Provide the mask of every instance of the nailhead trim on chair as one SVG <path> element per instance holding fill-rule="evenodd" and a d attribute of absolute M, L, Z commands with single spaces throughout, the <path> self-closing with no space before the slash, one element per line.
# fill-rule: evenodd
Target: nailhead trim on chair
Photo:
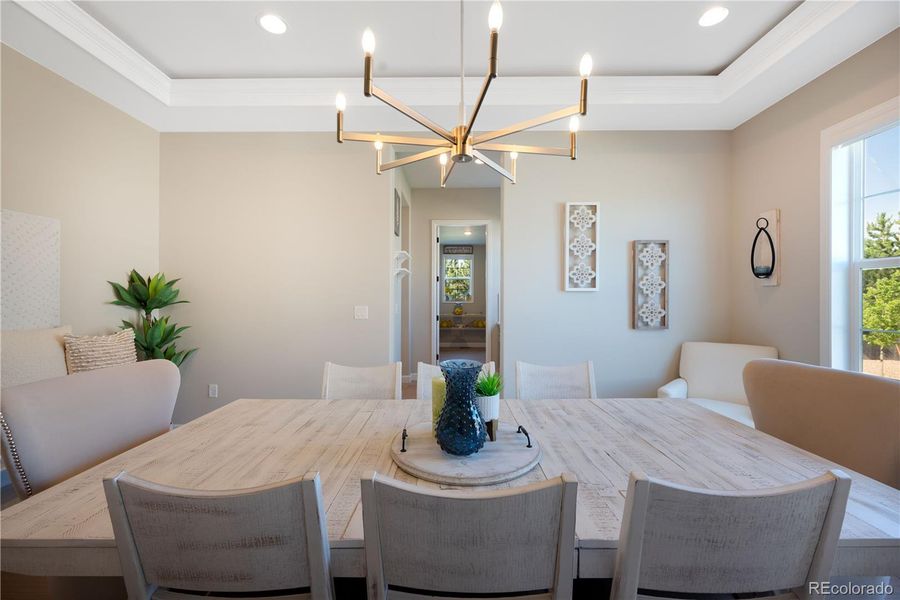
<path fill-rule="evenodd" d="M 32 489 L 20 460 L 12 433 L 1 411 L 0 414 L 0 426 L 6 439 L 14 465 L 13 465 L 20 478 L 26 492 L 26 496 L 32 496 Z"/>

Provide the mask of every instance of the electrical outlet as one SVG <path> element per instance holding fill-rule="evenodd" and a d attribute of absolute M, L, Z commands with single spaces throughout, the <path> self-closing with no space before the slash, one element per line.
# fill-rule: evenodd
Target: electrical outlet
<path fill-rule="evenodd" d="M 218 385 L 216 384 L 209 384 L 208 389 L 208 397 L 211 398 L 217 398 L 218 396 Z"/>
<path fill-rule="evenodd" d="M 354 319 L 361 320 L 368 319 L 368 305 L 364 305 L 360 306 L 354 306 Z"/>

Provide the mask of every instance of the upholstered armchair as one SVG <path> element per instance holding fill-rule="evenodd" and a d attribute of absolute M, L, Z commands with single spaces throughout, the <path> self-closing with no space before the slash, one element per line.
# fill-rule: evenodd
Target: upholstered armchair
<path fill-rule="evenodd" d="M 700 342 L 687 342 L 682 345 L 678 378 L 659 388 L 657 394 L 659 398 L 683 399 L 751 427 L 754 425 L 743 384 L 743 370 L 745 365 L 752 360 L 766 358 L 778 359 L 778 351 L 775 347 L 735 344 Z"/>

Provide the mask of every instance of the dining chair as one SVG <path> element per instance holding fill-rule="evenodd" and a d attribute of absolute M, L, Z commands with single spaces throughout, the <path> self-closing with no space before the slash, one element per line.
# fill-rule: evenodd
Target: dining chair
<path fill-rule="evenodd" d="M 900 422 L 900 381 L 876 376 L 786 361 L 758 360 L 749 363 L 744 370 L 743 377 L 753 418 L 759 430 L 900 490 L 900 437 L 897 433 Z"/>
<path fill-rule="evenodd" d="M 439 366 L 426 363 L 418 362 L 417 369 L 417 377 L 416 381 L 417 385 L 416 399 L 432 400 L 432 380 L 435 378 L 443 378 L 443 373 Z M 492 360 L 483 364 L 482 369 L 482 374 L 489 375 L 495 373 L 495 364 Z"/>
<path fill-rule="evenodd" d="M 370 399 L 375 400 L 394 399 L 398 400 L 402 398 L 401 386 L 402 376 L 402 363 L 398 362 L 374 367 L 354 367 L 341 365 L 326 361 L 324 369 L 322 392 L 322 399 Z"/>
<path fill-rule="evenodd" d="M 24 499 L 169 430 L 180 383 L 179 369 L 168 360 L 151 360 L 142 362 L 77 373 L 3 389 L 2 408 L 0 415 L 0 447 L 14 489 L 19 497 Z"/>
<path fill-rule="evenodd" d="M 828 582 L 843 521 L 851 481 L 842 471 L 830 471 L 818 477 L 786 486 L 758 490 L 721 492 L 687 487 L 648 477 L 644 473 L 632 472 L 630 476 L 612 583 L 611 600 L 630 600 L 653 597 L 691 597 L 702 594 L 758 594 L 775 592 L 777 598 L 808 598 L 808 582 Z"/>
<path fill-rule="evenodd" d="M 551 399 L 593 399 L 597 397 L 595 385 L 594 370 L 592 361 L 562 366 L 546 366 L 516 361 L 516 398 L 522 400 Z"/>
<path fill-rule="evenodd" d="M 522 487 L 478 492 L 468 492 L 425 489 L 370 472 L 361 480 L 362 502 L 368 597 L 372 600 L 399 598 L 410 600 L 459 595 L 499 597 L 503 594 L 562 600 L 571 598 L 574 572 L 575 522 L 577 480 L 569 474 Z"/>
<path fill-rule="evenodd" d="M 146 481 L 123 472 L 103 482 L 112 525 L 129 600 L 196 600 L 197 596 L 209 597 L 276 598 L 280 600 L 331 600 L 334 596 L 330 571 L 330 553 L 319 473 L 307 473 L 304 477 L 258 487 L 240 490 L 208 491 L 177 488 Z"/>

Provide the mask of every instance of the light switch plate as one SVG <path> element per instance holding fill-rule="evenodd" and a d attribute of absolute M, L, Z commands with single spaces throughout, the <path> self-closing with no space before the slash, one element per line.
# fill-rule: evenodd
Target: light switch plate
<path fill-rule="evenodd" d="M 211 398 L 217 398 L 218 396 L 218 385 L 216 384 L 209 384 L 208 389 L 208 397 Z"/>
<path fill-rule="evenodd" d="M 362 306 L 354 306 L 354 318 L 358 320 L 363 320 L 368 319 L 368 308 L 367 304 Z"/>

